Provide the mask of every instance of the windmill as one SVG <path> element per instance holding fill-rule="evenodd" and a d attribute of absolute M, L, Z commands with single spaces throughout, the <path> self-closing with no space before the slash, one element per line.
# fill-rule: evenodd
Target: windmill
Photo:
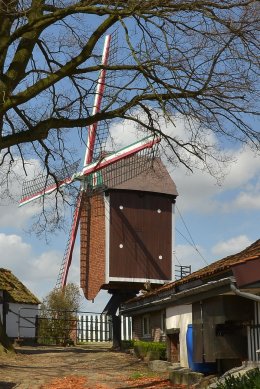
<path fill-rule="evenodd" d="M 102 143 L 107 134 L 103 135 L 103 140 L 100 128 L 100 123 L 96 122 L 89 127 L 86 151 L 83 163 L 83 168 L 78 172 L 78 163 L 74 163 L 64 170 L 59 171 L 54 174 L 55 179 L 51 176 L 47 177 L 43 175 L 34 179 L 24 183 L 20 206 L 27 204 L 36 199 L 49 194 L 56 190 L 78 181 L 80 182 L 80 189 L 77 197 L 70 234 L 58 277 L 56 284 L 57 289 L 66 285 L 69 268 L 71 263 L 73 250 L 78 228 L 83 210 L 86 204 L 86 198 L 91 200 L 91 197 L 98 193 L 104 193 L 107 186 L 112 187 L 134 176 L 139 174 L 148 168 L 152 158 L 155 147 L 161 140 L 157 135 L 148 136 L 113 153 L 102 154 L 96 145 Z M 111 56 L 111 45 L 113 49 L 113 40 L 111 35 L 106 35 L 101 63 L 102 67 L 99 75 L 92 114 L 94 115 L 101 111 L 102 100 L 104 93 L 106 82 L 106 67 Z"/>

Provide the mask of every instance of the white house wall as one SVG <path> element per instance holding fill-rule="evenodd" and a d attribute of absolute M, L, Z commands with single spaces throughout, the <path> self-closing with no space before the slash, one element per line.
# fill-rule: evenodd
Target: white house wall
<path fill-rule="evenodd" d="M 9 311 L 6 317 L 6 332 L 8 337 L 14 338 L 18 338 L 19 335 L 21 339 L 22 338 L 35 338 L 35 324 L 36 316 L 38 313 L 38 306 L 36 305 L 9 303 Z M 19 312 L 20 314 L 20 326 L 19 323 Z"/>
<path fill-rule="evenodd" d="M 166 308 L 166 330 L 175 329 L 180 329 L 179 335 L 180 349 L 180 363 L 182 367 L 188 367 L 188 360 L 187 351 L 186 336 L 188 325 L 192 323 L 192 305 L 180 305 L 182 306 L 172 307 Z"/>

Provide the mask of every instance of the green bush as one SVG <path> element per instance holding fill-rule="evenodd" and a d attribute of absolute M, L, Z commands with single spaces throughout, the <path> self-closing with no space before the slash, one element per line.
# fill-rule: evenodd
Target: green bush
<path fill-rule="evenodd" d="M 121 344 L 122 350 L 128 350 L 134 348 L 134 340 L 123 340 L 122 342 L 121 340 Z"/>
<path fill-rule="evenodd" d="M 71 337 L 76 329 L 76 312 L 79 308 L 80 304 L 80 291 L 77 285 L 70 283 L 62 289 L 55 289 L 49 293 L 43 301 L 38 319 L 38 343 L 65 345 L 72 343 Z"/>
<path fill-rule="evenodd" d="M 224 383 L 218 383 L 216 387 L 216 389 L 260 389 L 260 372 L 259 368 L 252 370 L 247 373 L 243 375 L 240 375 L 236 377 L 232 376 L 231 375 L 226 377 Z"/>
<path fill-rule="evenodd" d="M 137 356 L 143 359 L 147 357 L 150 360 L 166 360 L 166 344 L 162 342 L 152 342 L 138 341 L 134 341 L 134 350 Z"/>

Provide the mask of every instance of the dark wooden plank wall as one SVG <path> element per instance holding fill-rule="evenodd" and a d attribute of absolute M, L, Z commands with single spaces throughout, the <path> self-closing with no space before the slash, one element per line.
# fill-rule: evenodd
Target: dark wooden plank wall
<path fill-rule="evenodd" d="M 247 351 L 246 327 L 244 323 L 253 319 L 253 301 L 245 299 L 241 297 L 230 295 L 224 296 L 216 296 L 203 301 L 201 305 L 200 302 L 192 303 L 193 333 L 193 362 L 214 362 L 218 359 L 224 359 L 245 358 Z"/>
<path fill-rule="evenodd" d="M 110 277 L 114 277 L 156 279 L 171 280 L 172 254 L 172 206 L 173 196 L 161 195 L 156 193 L 127 191 L 111 191 L 110 196 L 110 265 L 109 273 Z M 162 259 L 158 258 L 162 255 Z"/>

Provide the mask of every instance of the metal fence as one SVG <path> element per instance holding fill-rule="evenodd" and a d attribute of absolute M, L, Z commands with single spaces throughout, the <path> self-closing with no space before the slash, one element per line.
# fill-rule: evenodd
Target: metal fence
<path fill-rule="evenodd" d="M 248 360 L 256 362 L 256 361 L 260 361 L 260 354 L 259 356 L 260 348 L 260 324 L 254 324 L 247 326 L 247 330 L 248 348 Z"/>
<path fill-rule="evenodd" d="M 248 352 L 248 359 L 251 361 L 260 361 L 260 354 L 259 356 L 260 348 L 260 303 L 256 302 L 254 302 L 254 319 L 252 323 L 248 326 L 247 327 Z"/>
<path fill-rule="evenodd" d="M 91 342 L 103 342 L 112 341 L 113 337 L 112 319 L 111 316 L 100 313 L 87 312 L 57 311 L 45 310 L 44 312 L 39 309 L 32 312 L 32 310 L 27 308 L 20 308 L 19 312 L 17 315 L 17 338 L 20 339 L 33 338 L 40 343 L 55 344 L 64 343 L 70 340 L 77 344 L 78 343 Z M 132 340 L 132 318 L 128 317 L 121 317 L 121 340 Z M 30 336 L 26 335 L 30 332 Z"/>

